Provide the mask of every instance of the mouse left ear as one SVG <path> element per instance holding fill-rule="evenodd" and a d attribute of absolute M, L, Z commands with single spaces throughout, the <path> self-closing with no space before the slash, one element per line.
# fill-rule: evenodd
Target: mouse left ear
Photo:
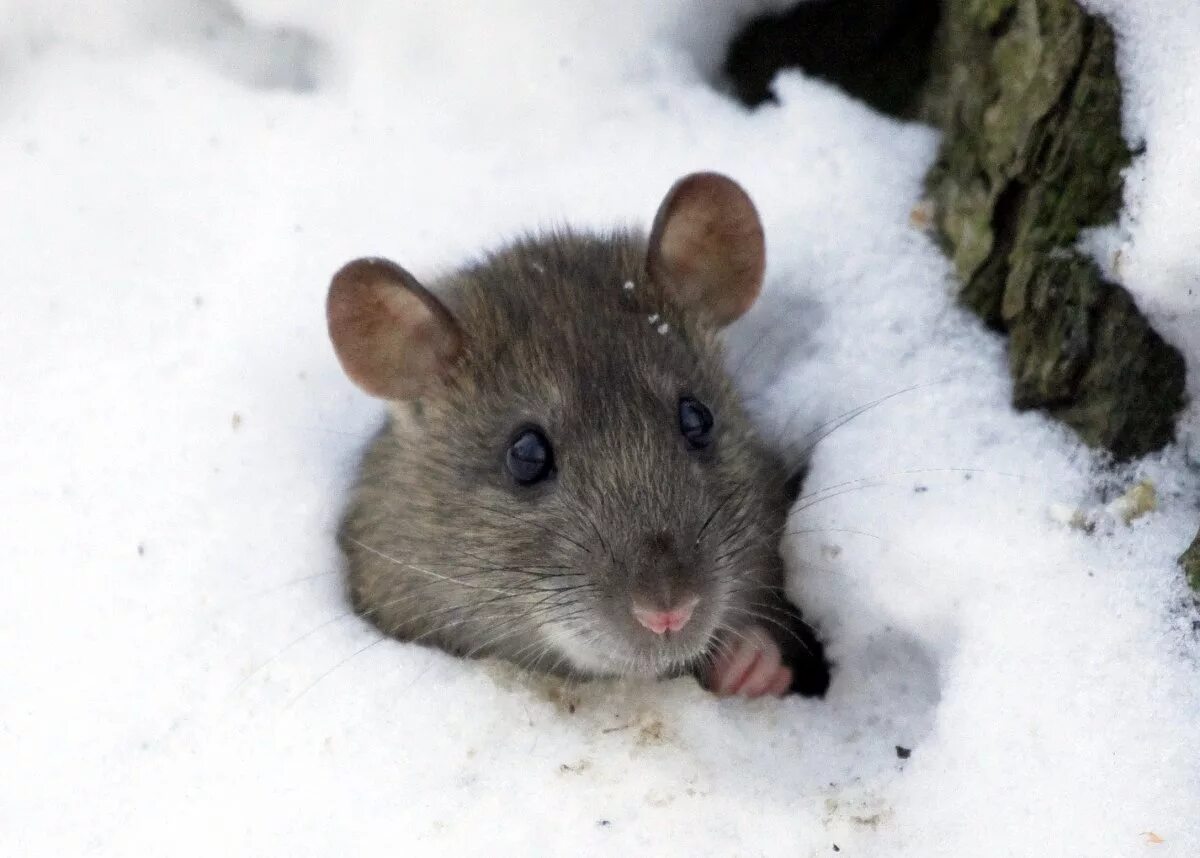
<path fill-rule="evenodd" d="M 458 323 L 448 309 L 403 268 L 385 259 L 369 258 L 351 261 L 335 274 L 328 293 L 326 308 L 329 332 L 337 356 L 348 377 L 369 394 L 389 400 L 410 400 L 430 391 L 451 372 L 463 349 L 463 336 Z"/>
<path fill-rule="evenodd" d="M 702 172 L 687 175 L 674 184 L 659 207 L 650 235 L 647 268 L 652 279 L 662 287 L 668 298 L 682 307 L 697 311 L 722 327 L 736 320 L 750 308 L 760 292 L 765 268 L 765 243 L 763 231 L 755 206 L 745 191 L 731 179 L 718 173 Z"/>

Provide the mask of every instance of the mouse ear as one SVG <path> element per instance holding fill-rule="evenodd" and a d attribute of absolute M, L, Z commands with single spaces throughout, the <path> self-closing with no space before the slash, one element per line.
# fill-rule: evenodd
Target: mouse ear
<path fill-rule="evenodd" d="M 458 323 L 441 302 L 404 269 L 388 260 L 371 258 L 351 261 L 333 276 L 326 303 L 328 329 L 338 358 L 348 377 L 369 394 L 386 399 L 403 400 L 420 396 L 445 376 L 461 353 L 464 341 Z"/>
<path fill-rule="evenodd" d="M 719 325 L 725 325 L 737 319 L 751 307 L 760 292 L 765 266 L 765 245 L 763 231 L 755 206 L 745 191 L 734 181 L 718 173 L 694 173 L 680 179 L 668 192 L 656 215 L 650 236 L 647 269 L 650 275 L 676 304 L 701 312 Z"/>

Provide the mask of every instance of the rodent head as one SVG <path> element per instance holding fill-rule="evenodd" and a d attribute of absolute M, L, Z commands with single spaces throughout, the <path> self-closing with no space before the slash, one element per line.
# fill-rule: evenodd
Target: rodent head
<path fill-rule="evenodd" d="M 760 291 L 765 259 L 762 228 L 753 205 L 741 187 L 721 175 L 694 174 L 676 182 L 659 209 L 649 240 L 627 232 L 588 237 L 567 233 L 522 241 L 445 280 L 435 296 L 394 263 L 371 259 L 349 263 L 333 279 L 327 306 L 331 338 L 347 374 L 367 392 L 392 401 L 393 420 L 362 481 L 377 545 L 365 546 L 400 565 L 388 567 L 398 576 L 434 575 L 440 592 L 459 603 L 455 622 L 491 619 L 495 639 L 469 648 L 583 673 L 658 674 L 680 670 L 710 650 L 719 631 L 745 625 L 767 588 L 778 584 L 777 543 L 786 508 L 781 470 L 757 441 L 722 364 L 718 330 L 747 311 Z M 386 573 L 353 583 L 357 599 L 385 630 L 435 634 L 438 617 L 421 618 L 420 599 Z M 522 642 L 523 654 L 504 644 L 505 637 Z"/>

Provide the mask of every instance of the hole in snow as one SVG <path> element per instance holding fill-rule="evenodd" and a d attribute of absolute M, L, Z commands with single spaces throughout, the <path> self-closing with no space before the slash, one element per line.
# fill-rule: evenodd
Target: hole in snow
<path fill-rule="evenodd" d="M 781 69 L 795 68 L 833 83 L 885 113 L 900 116 L 912 116 L 928 74 L 931 44 L 940 18 L 941 0 L 808 0 L 783 13 L 761 16 L 749 22 L 732 40 L 725 58 L 724 74 L 736 98 L 751 107 L 774 99 L 769 88 L 775 76 Z"/>
<path fill-rule="evenodd" d="M 839 650 L 837 671 L 829 700 L 835 705 L 847 705 L 866 720 L 859 726 L 882 741 L 919 753 L 919 747 L 932 729 L 935 713 L 942 696 L 938 662 L 926 644 L 904 630 L 892 627 L 883 627 Z"/>

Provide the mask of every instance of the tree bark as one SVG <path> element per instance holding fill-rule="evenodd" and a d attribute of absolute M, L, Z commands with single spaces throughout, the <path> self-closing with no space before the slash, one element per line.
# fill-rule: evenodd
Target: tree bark
<path fill-rule="evenodd" d="M 1186 580 L 1195 593 L 1200 597 L 1200 530 L 1196 536 L 1190 546 L 1179 558 L 1179 564 L 1183 570 Z"/>
<path fill-rule="evenodd" d="M 1121 201 L 1122 172 L 1131 158 L 1120 132 L 1120 84 L 1115 70 L 1113 33 L 1105 20 L 1085 14 L 1074 0 L 952 0 L 946 4 L 933 51 L 933 71 L 926 93 L 926 115 L 945 132 L 940 155 L 927 180 L 939 228 L 961 280 L 961 299 L 991 326 L 1008 333 L 1014 404 L 1019 408 L 1041 408 L 1073 427 L 1085 441 L 1125 458 L 1156 450 L 1171 440 L 1184 389 L 1184 363 L 1178 352 L 1159 338 L 1124 289 L 1104 279 L 1094 263 L 1075 248 L 1082 229 L 1114 221 Z"/>

